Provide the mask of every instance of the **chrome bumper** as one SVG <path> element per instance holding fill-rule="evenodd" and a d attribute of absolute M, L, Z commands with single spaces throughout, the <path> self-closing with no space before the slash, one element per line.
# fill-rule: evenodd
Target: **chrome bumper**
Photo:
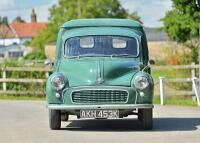
<path fill-rule="evenodd" d="M 50 109 L 65 110 L 77 110 L 92 109 L 139 109 L 152 108 L 155 107 L 151 104 L 136 104 L 130 105 L 132 104 L 120 105 L 115 105 L 117 104 L 113 105 L 72 105 L 56 104 L 50 104 L 46 106 Z"/>

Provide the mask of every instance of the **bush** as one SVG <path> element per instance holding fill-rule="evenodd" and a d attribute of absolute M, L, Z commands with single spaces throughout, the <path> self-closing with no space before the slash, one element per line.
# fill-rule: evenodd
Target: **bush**
<path fill-rule="evenodd" d="M 7 83 L 7 88 L 8 90 L 25 91 L 44 91 L 44 88 L 45 84 L 41 83 Z M 7 71 L 6 73 L 6 77 L 8 78 L 21 79 L 19 78 L 36 79 L 45 79 L 45 72 L 27 72 L 11 71 Z M 7 60 L 6 60 L 2 63 L 1 63 L 0 67 L 25 67 L 23 61 L 22 61 L 15 59 L 9 59 Z M 0 87 L 2 90 L 2 84 L 1 82 Z M 2 77 L 2 72 L 0 72 L 0 76 Z M 29 66 L 25 66 L 28 68 L 30 68 Z"/>
<path fill-rule="evenodd" d="M 33 60 L 37 59 L 38 60 L 42 60 L 46 59 L 46 56 L 43 48 L 38 48 L 40 49 L 34 49 L 31 53 L 27 54 L 24 58 L 26 60 Z"/>

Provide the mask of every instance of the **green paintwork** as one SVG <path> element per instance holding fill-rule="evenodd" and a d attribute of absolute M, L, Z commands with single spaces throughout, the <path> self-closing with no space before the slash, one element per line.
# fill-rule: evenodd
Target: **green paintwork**
<path fill-rule="evenodd" d="M 72 102 L 71 94 L 74 90 L 89 89 L 115 89 L 120 90 L 120 89 L 128 91 L 129 97 L 127 103 L 115 104 L 115 108 L 118 104 L 121 110 L 123 109 L 123 105 L 130 105 L 129 107 L 140 105 L 141 109 L 143 103 L 145 107 L 152 107 L 152 103 L 153 93 L 154 84 L 150 74 L 150 68 L 144 71 L 140 71 L 147 65 L 148 59 L 149 61 L 147 42 L 145 34 L 143 28 L 140 23 L 136 22 L 132 20 L 122 19 L 85 19 L 81 20 L 74 20 L 67 22 L 61 27 L 58 37 L 56 48 L 56 55 L 54 63 L 54 70 L 53 74 L 49 77 L 46 86 L 46 90 L 48 105 L 52 108 L 55 104 L 55 107 L 65 107 L 72 106 L 74 111 L 78 105 Z M 65 57 L 64 52 L 64 44 L 65 40 L 72 37 L 81 36 L 85 36 L 88 35 L 112 35 L 134 37 L 139 41 L 139 56 L 134 58 L 132 57 L 86 57 L 76 58 L 70 59 Z M 65 78 L 67 83 L 64 89 L 58 92 L 62 95 L 62 98 L 55 98 L 56 91 L 51 88 L 51 78 L 57 74 L 62 74 Z M 138 95 L 140 91 L 133 86 L 133 82 L 136 77 L 141 75 L 146 76 L 149 82 L 149 86 L 142 91 L 146 95 L 142 97 Z M 103 74 L 103 81 L 99 83 L 98 80 L 100 73 Z M 78 107 L 85 107 L 90 105 L 82 104 Z M 98 106 L 104 106 L 101 104 Z"/>
<path fill-rule="evenodd" d="M 112 19 L 106 18 L 108 19 L 102 18 L 98 18 L 100 19 L 86 19 L 72 20 L 63 24 L 62 27 L 63 28 L 68 28 L 68 29 L 80 27 L 105 27 L 103 26 L 110 27 L 129 27 L 133 29 L 136 28 L 142 28 L 142 25 L 138 22 L 133 20 L 127 19 Z"/>

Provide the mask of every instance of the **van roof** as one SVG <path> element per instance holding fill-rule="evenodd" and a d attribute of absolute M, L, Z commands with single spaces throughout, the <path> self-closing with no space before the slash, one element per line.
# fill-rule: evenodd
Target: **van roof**
<path fill-rule="evenodd" d="M 63 28 L 67 28 L 71 29 L 72 28 L 89 27 L 103 27 L 101 26 L 110 27 L 124 27 L 135 28 L 139 28 L 143 26 L 138 22 L 130 19 L 120 19 L 104 18 L 97 18 L 95 19 L 83 19 L 71 20 L 67 22 L 65 22 L 62 26 Z"/>

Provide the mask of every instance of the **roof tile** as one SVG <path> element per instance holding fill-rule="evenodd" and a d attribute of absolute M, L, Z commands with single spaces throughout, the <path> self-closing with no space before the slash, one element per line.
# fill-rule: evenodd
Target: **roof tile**
<path fill-rule="evenodd" d="M 40 31 L 47 27 L 47 23 L 21 23 L 13 22 L 15 23 L 11 23 L 12 28 L 14 29 L 19 38 L 33 38 L 37 36 Z"/>

